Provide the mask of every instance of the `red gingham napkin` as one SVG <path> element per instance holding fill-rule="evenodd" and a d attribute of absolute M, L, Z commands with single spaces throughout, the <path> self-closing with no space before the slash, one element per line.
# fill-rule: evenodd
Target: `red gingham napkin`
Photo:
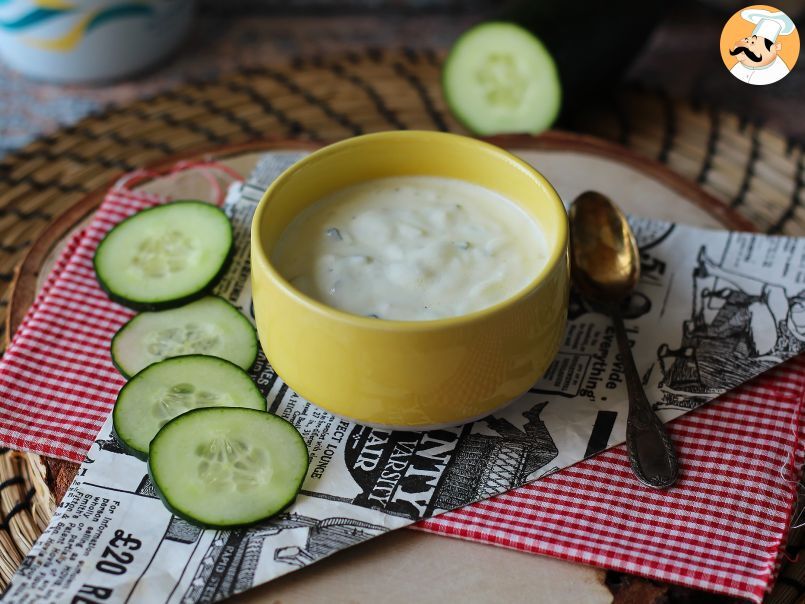
<path fill-rule="evenodd" d="M 80 462 L 105 421 L 117 394 L 126 381 L 113 366 L 108 352 L 112 335 L 135 313 L 110 301 L 97 285 L 92 264 L 94 251 L 104 234 L 116 223 L 139 210 L 165 200 L 157 196 L 134 193 L 117 187 L 109 193 L 87 228 L 72 237 L 0 362 L 0 445 Z"/>
<path fill-rule="evenodd" d="M 623 571 L 760 602 L 777 570 L 796 494 L 799 471 L 805 457 L 803 445 L 803 394 L 805 390 L 805 360 L 794 359 L 673 423 L 670 430 L 682 459 L 682 477 L 677 487 L 664 493 L 641 487 L 631 475 L 623 446 L 616 448 L 534 483 L 418 524 L 424 530 Z M 72 239 L 0 363 L 0 445 L 80 461 L 102 425 L 124 380 L 111 365 L 108 349 L 111 336 L 133 313 L 109 301 L 96 284 L 91 259 L 96 245 L 111 226 L 136 211 L 163 200 L 117 188 L 110 193 L 87 228 Z"/>
<path fill-rule="evenodd" d="M 760 602 L 775 577 L 786 540 L 801 467 L 805 456 L 805 435 L 803 397 L 805 390 L 805 358 L 796 358 L 668 425 L 681 459 L 681 479 L 673 489 L 661 492 L 639 486 L 631 474 L 624 445 L 619 446 L 543 479 L 494 498 L 461 508 L 420 523 L 419 528 L 433 532 L 598 566 Z"/>

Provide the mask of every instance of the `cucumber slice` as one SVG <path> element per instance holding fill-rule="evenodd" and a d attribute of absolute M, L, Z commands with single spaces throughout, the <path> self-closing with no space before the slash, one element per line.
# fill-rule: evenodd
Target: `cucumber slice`
<path fill-rule="evenodd" d="M 143 459 L 147 457 L 150 442 L 161 428 L 172 419 L 190 410 L 206 407 L 241 407 L 266 411 L 266 400 L 249 376 L 239 367 L 225 360 L 200 354 L 169 359 L 148 367 L 136 375 L 120 390 L 113 411 L 113 425 L 119 440 L 135 455 Z"/>
<path fill-rule="evenodd" d="M 474 134 L 487 135 L 506 133 L 538 133 L 550 127 L 558 115 L 561 101 L 561 86 L 555 62 L 543 44 L 528 31 L 512 23 L 490 22 L 473 27 L 462 35 L 453 46 L 445 63 L 442 78 L 444 94 L 448 105 L 457 119 Z"/>
<path fill-rule="evenodd" d="M 233 241 L 232 227 L 226 215 L 220 208 L 200 201 L 177 201 L 144 210 L 124 220 L 108 232 L 97 248 L 93 261 L 98 282 L 112 300 L 136 310 L 155 310 L 174 307 L 199 297 L 211 288 L 221 275 L 231 252 Z"/>
<path fill-rule="evenodd" d="M 294 426 L 278 416 L 254 410 L 235 408 L 207 408 L 189 412 L 176 418 L 162 428 L 151 443 L 148 464 L 150 475 L 164 503 L 175 514 L 189 521 L 206 527 L 227 528 L 250 525 L 275 515 L 293 502 L 307 473 L 309 458 L 305 442 Z"/>
<path fill-rule="evenodd" d="M 142 313 L 134 317 L 117 332 L 111 341 L 111 355 L 114 364 L 123 375 L 128 378 L 150 365 L 168 358 L 192 354 L 202 354 L 226 359 L 246 370 L 253 366 L 258 352 L 258 341 L 254 327 L 240 311 L 224 299 L 216 296 L 208 296 L 176 309 Z"/>

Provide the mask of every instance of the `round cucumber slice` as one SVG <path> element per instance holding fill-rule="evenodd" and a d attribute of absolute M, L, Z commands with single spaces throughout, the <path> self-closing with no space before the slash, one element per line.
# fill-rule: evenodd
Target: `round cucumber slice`
<path fill-rule="evenodd" d="M 226 215 L 220 208 L 204 202 L 187 200 L 172 202 L 141 211 L 124 220 L 108 232 L 97 248 L 93 261 L 99 284 L 114 301 L 137 310 L 154 310 L 174 307 L 201 296 L 210 289 L 221 275 L 231 252 L 233 241 L 232 227 Z"/>
<path fill-rule="evenodd" d="M 269 413 L 239 408 L 207 408 L 189 412 L 176 418 L 162 428 L 151 443 L 148 464 L 150 475 L 163 501 L 172 512 L 189 521 L 206 527 L 227 528 L 250 525 L 275 515 L 293 502 L 307 473 L 309 460 L 306 444 L 294 426 L 285 420 Z"/>
<path fill-rule="evenodd" d="M 150 366 L 136 375 L 120 390 L 113 411 L 113 425 L 119 440 L 135 455 L 143 459 L 147 457 L 150 443 L 159 430 L 172 419 L 190 410 L 207 407 L 240 407 L 266 411 L 266 400 L 249 376 L 242 369 L 226 360 L 202 355 L 193 355 L 169 359 Z"/>
<path fill-rule="evenodd" d="M 140 313 L 123 326 L 112 339 L 111 352 L 113 363 L 124 376 L 128 378 L 150 365 L 168 358 L 192 354 L 201 354 L 223 358 L 247 371 L 255 362 L 258 351 L 258 340 L 254 327 L 238 309 L 222 298 L 215 296 L 208 296 L 175 309 Z"/>
<path fill-rule="evenodd" d="M 535 36 L 518 25 L 502 22 L 490 22 L 473 27 L 462 35 L 453 46 L 445 63 L 442 76 L 443 88 L 447 103 L 457 119 L 472 132 L 479 135 L 489 135 L 505 133 L 527 133 L 536 134 L 550 127 L 558 115 L 561 101 L 561 85 L 555 62 L 546 48 Z"/>

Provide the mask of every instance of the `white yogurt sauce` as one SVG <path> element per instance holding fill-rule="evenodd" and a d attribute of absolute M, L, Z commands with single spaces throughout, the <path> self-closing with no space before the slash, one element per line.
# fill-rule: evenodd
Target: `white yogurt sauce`
<path fill-rule="evenodd" d="M 406 176 L 371 180 L 339 190 L 314 203 L 293 220 L 280 237 L 272 259 L 281 274 L 302 292 L 326 305 L 358 315 L 395 320 L 429 320 L 466 314 L 495 304 L 517 293 L 541 270 L 546 261 L 546 245 L 540 227 L 517 205 L 495 192 L 462 180 L 425 176 Z"/>

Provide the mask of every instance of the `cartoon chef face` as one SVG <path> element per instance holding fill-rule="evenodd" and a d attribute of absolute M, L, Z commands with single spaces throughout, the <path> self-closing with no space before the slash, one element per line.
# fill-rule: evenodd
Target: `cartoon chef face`
<path fill-rule="evenodd" d="M 740 39 L 735 43 L 730 51 L 730 55 L 736 57 L 738 61 L 747 67 L 752 68 L 764 67 L 773 63 L 782 47 L 781 43 L 775 43 L 767 38 L 756 35 Z"/>

